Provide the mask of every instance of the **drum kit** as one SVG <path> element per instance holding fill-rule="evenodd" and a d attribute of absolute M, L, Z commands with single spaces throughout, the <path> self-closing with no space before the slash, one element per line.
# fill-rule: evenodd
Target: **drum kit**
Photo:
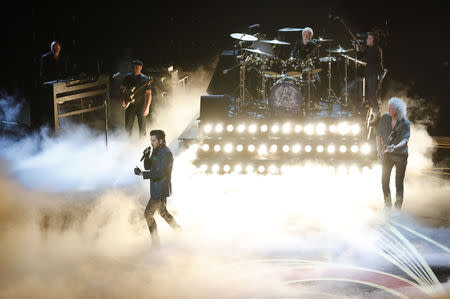
<path fill-rule="evenodd" d="M 261 88 L 257 91 L 266 108 L 270 107 L 276 114 L 281 115 L 307 114 L 314 106 L 311 97 L 311 89 L 319 74 L 322 70 L 321 64 L 327 65 L 328 88 L 327 89 L 328 99 L 333 99 L 344 105 L 348 103 L 347 82 L 347 65 L 349 60 L 364 64 L 355 58 L 345 55 L 354 50 L 340 47 L 327 49 L 328 55 L 321 57 L 310 52 L 306 57 L 289 57 L 284 59 L 276 55 L 278 47 L 284 47 L 293 46 L 291 42 L 274 39 L 260 39 L 253 35 L 242 33 L 233 33 L 229 36 L 238 41 L 239 46 L 237 60 L 240 67 L 240 89 L 239 102 L 244 103 L 248 100 L 246 84 L 246 72 L 251 69 L 255 70 L 261 80 Z M 331 87 L 332 69 L 332 63 L 336 63 L 338 54 L 345 58 L 345 71 L 344 78 L 345 90 L 343 98 L 338 98 Z M 320 37 L 312 40 L 317 44 L 314 51 L 323 44 L 334 40 Z M 285 28 L 278 30 L 285 32 L 301 32 L 303 28 Z M 271 53 L 251 46 L 256 43 L 260 45 L 267 45 L 264 49 L 272 48 Z M 306 92 L 306 98 L 302 94 Z"/>

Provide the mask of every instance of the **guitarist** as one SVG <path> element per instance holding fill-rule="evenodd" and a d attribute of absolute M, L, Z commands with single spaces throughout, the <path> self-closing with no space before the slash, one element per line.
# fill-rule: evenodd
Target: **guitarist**
<path fill-rule="evenodd" d="M 383 115 L 378 125 L 376 140 L 378 157 L 382 165 L 382 187 L 384 198 L 385 208 L 390 208 L 392 205 L 390 187 L 390 177 L 394 164 L 396 168 L 396 176 L 395 180 L 396 190 L 396 196 L 395 207 L 400 211 L 403 201 L 404 188 L 403 183 L 407 164 L 408 154 L 408 143 L 410 136 L 410 122 L 406 117 L 406 103 L 401 99 L 393 96 L 388 103 L 388 113 Z"/>
<path fill-rule="evenodd" d="M 139 60 L 132 60 L 132 72 L 126 74 L 120 87 L 121 93 L 121 104 L 124 109 L 125 107 L 125 129 L 131 137 L 135 116 L 137 118 L 140 136 L 146 136 L 146 117 L 149 113 L 150 105 L 152 97 L 150 82 L 150 78 L 142 73 L 143 62 Z"/>

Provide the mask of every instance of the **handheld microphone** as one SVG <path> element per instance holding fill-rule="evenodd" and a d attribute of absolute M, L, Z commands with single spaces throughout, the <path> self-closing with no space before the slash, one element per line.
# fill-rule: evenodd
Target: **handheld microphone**
<path fill-rule="evenodd" d="M 147 147 L 144 151 L 142 156 L 140 160 L 142 162 L 145 158 L 149 158 L 150 156 L 151 151 L 151 147 Z M 148 153 L 147 151 L 148 149 Z"/>

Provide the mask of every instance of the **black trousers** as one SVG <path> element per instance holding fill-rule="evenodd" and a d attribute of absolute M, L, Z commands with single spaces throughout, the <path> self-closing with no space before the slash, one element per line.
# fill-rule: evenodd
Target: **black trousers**
<path fill-rule="evenodd" d="M 131 135 L 135 118 L 137 117 L 138 124 L 139 128 L 139 132 L 140 136 L 145 136 L 146 134 L 146 119 L 143 115 L 143 110 L 144 108 L 142 104 L 130 104 L 130 106 L 126 109 L 125 114 L 125 128 L 129 135 Z"/>
<path fill-rule="evenodd" d="M 31 111 L 30 116 L 33 129 L 38 129 L 43 126 L 49 126 L 50 130 L 54 130 L 54 111 L 53 86 L 41 86 L 39 90 L 39 98 L 35 101 L 31 103 Z"/>
<path fill-rule="evenodd" d="M 390 181 L 391 173 L 394 165 L 395 165 L 396 171 L 395 183 L 396 189 L 396 196 L 395 207 L 400 209 L 402 207 L 404 191 L 404 180 L 406 169 L 407 163 L 407 159 L 399 161 L 393 161 L 390 156 L 386 156 L 382 166 L 382 190 L 383 190 L 385 206 L 388 207 L 392 206 L 390 187 L 389 185 Z"/>
<path fill-rule="evenodd" d="M 167 198 L 155 198 L 151 197 L 149 201 L 144 212 L 144 216 L 147 222 L 152 239 L 152 245 L 159 245 L 159 238 L 157 230 L 157 225 L 154 216 L 156 210 L 164 220 L 175 230 L 179 230 L 180 226 L 177 223 L 172 215 L 168 212 L 166 207 L 167 203 Z"/>
<path fill-rule="evenodd" d="M 371 73 L 366 75 L 367 89 L 367 98 L 369 103 L 371 107 L 374 111 L 375 113 L 379 114 L 380 110 L 378 104 L 377 98 L 376 96 L 378 83 L 377 74 L 373 74 Z"/>

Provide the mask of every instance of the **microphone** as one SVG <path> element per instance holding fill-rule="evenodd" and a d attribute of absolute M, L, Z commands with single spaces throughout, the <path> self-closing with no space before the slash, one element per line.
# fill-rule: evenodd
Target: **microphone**
<path fill-rule="evenodd" d="M 151 151 L 151 147 L 147 147 L 143 152 L 143 154 L 140 160 L 141 161 L 145 160 L 143 159 L 145 158 L 149 158 L 150 153 Z M 146 154 L 147 149 L 148 151 Z"/>
<path fill-rule="evenodd" d="M 330 9 L 328 13 L 328 19 L 334 21 L 340 20 L 342 18 L 338 16 L 333 13 L 331 9 Z"/>

